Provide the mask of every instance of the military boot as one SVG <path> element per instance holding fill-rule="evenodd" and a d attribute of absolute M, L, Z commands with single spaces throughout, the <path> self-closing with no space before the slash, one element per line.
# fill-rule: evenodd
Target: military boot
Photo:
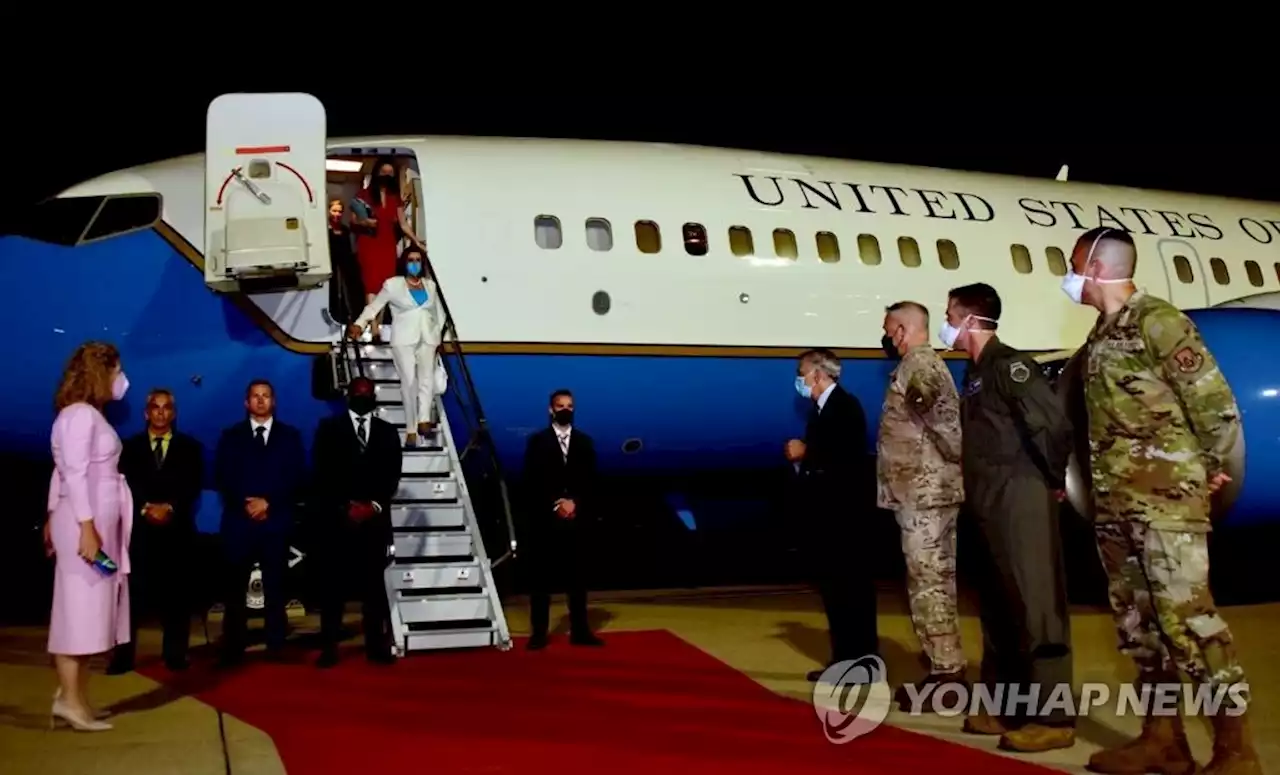
<path fill-rule="evenodd" d="M 1075 743 L 1074 728 L 1067 726 L 1053 726 L 1035 723 L 1029 723 L 1017 729 L 1005 732 L 999 740 L 998 747 L 1003 750 L 1025 753 L 1036 753 L 1072 747 Z"/>
<path fill-rule="evenodd" d="M 956 671 L 949 673 L 931 673 L 922 680 L 910 685 L 913 691 L 908 691 L 908 685 L 900 686 L 895 695 L 895 700 L 901 712 L 911 712 L 913 709 L 912 696 L 917 697 L 922 713 L 934 709 L 929 700 L 930 696 L 944 686 L 954 685 L 959 687 L 961 699 L 967 699 L 967 693 L 968 685 L 964 678 L 963 671 Z"/>
<path fill-rule="evenodd" d="M 1214 735 L 1213 758 L 1203 771 L 1204 775 L 1262 775 L 1261 763 L 1254 747 L 1245 715 L 1231 716 L 1225 713 L 1219 713 L 1212 718 Z"/>
<path fill-rule="evenodd" d="M 1189 775 L 1196 771 L 1196 764 L 1190 750 L 1181 716 L 1148 716 L 1144 718 L 1143 730 L 1137 738 L 1116 747 L 1099 751 L 1091 756 L 1087 765 L 1089 771 L 1111 775 L 1142 775 L 1146 773 L 1159 773 L 1163 775 Z"/>

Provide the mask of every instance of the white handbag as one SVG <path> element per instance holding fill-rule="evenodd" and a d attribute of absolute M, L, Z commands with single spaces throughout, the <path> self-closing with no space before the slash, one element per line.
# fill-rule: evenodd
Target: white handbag
<path fill-rule="evenodd" d="M 434 391 L 437 396 L 445 395 L 448 385 L 448 374 L 441 357 L 437 355 L 434 374 Z"/>

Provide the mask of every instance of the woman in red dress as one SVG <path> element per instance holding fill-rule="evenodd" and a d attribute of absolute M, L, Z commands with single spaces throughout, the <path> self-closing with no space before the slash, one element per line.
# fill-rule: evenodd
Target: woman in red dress
<path fill-rule="evenodd" d="M 368 187 L 360 191 L 356 198 L 367 212 L 360 212 L 360 208 L 355 208 L 353 223 L 357 226 L 356 250 L 367 301 L 371 302 L 386 280 L 395 275 L 401 234 L 425 251 L 425 245 L 414 233 L 408 222 L 399 188 L 399 178 L 394 160 L 383 157 L 378 159 L 373 167 Z M 372 337 L 380 337 L 379 324 L 376 320 L 370 327 Z"/>

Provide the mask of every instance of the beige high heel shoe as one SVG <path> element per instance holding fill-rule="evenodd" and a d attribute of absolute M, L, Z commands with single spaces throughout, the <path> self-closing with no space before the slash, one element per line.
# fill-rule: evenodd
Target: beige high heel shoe
<path fill-rule="evenodd" d="M 112 715 L 108 710 L 91 709 L 94 719 L 99 720 L 106 719 Z M 60 701 L 62 696 L 62 691 L 60 686 L 55 691 L 53 698 L 54 702 L 56 703 Z"/>
<path fill-rule="evenodd" d="M 59 720 L 63 721 L 76 731 L 93 732 L 113 730 L 113 725 L 100 721 L 82 718 L 59 699 L 54 701 L 51 710 L 50 729 L 55 729 Z"/>

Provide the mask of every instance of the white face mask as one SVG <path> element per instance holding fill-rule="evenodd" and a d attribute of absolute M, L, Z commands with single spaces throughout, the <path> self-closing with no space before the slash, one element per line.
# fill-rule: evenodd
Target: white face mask
<path fill-rule="evenodd" d="M 1076 304 L 1082 303 L 1085 284 L 1090 281 L 1100 284 L 1117 284 L 1130 282 L 1133 278 L 1107 279 L 1108 280 L 1098 279 L 1076 274 L 1069 266 L 1068 273 L 1063 279 L 1061 286 L 1065 294 Z M 1084 266 L 1084 271 L 1087 272 L 1092 262 L 1094 253 L 1099 242 L 1106 234 L 1113 230 L 1107 229 L 1100 233 L 1095 239 L 1091 247 Z"/>
<path fill-rule="evenodd" d="M 994 324 L 998 322 L 992 319 L 975 315 L 968 315 L 961 323 L 960 327 L 956 327 L 944 322 L 939 332 L 939 337 L 944 344 L 949 349 L 954 349 L 960 335 L 964 330 L 975 331 L 980 331 L 985 329 L 966 329 L 968 322 L 972 319 L 986 321 Z"/>

